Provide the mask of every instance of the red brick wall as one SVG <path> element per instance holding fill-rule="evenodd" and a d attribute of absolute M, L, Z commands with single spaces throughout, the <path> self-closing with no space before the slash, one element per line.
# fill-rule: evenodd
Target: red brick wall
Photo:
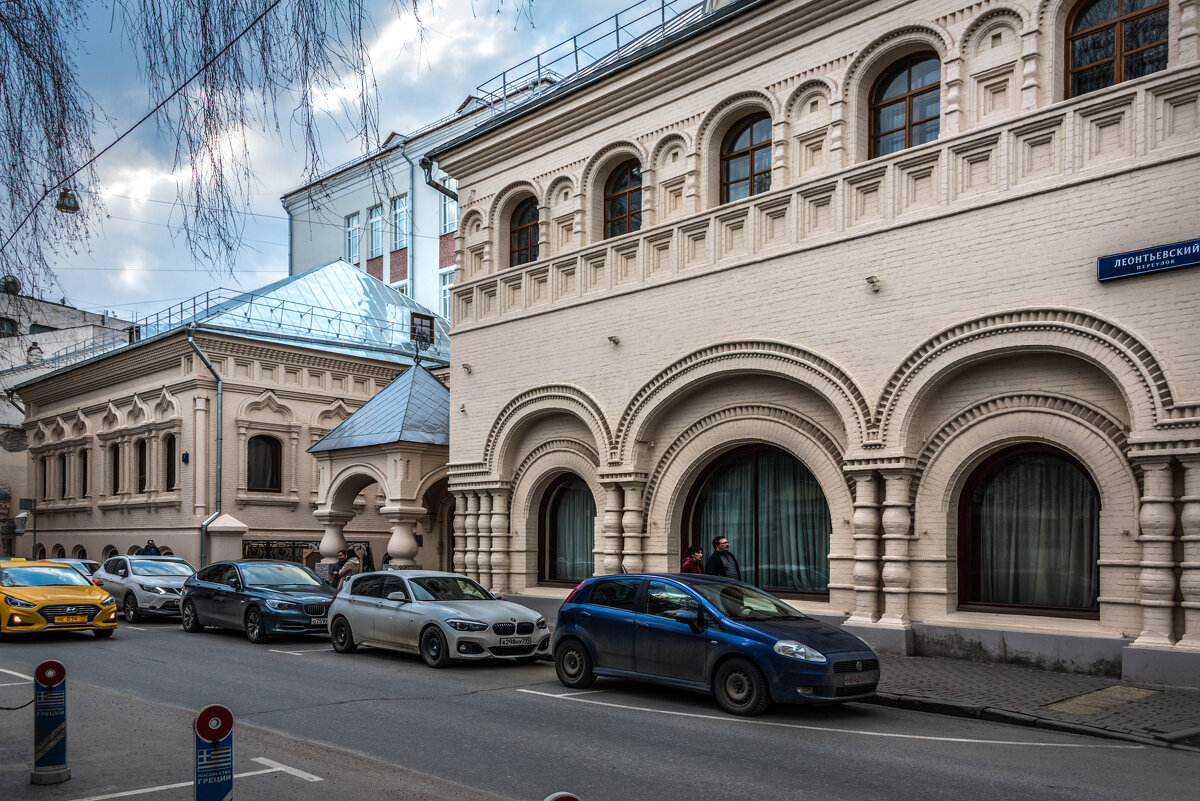
<path fill-rule="evenodd" d="M 378 279 L 382 280 L 383 276 L 382 270 L 383 268 L 383 261 L 382 256 L 372 258 L 368 259 L 366 266 L 366 270 L 368 274 Z"/>
<path fill-rule="evenodd" d="M 393 283 L 398 281 L 407 280 L 408 276 L 407 259 L 407 248 L 391 252 L 389 262 L 389 282 Z"/>
<path fill-rule="evenodd" d="M 441 235 L 439 242 L 439 267 L 444 268 L 454 266 L 455 260 L 454 233 Z"/>

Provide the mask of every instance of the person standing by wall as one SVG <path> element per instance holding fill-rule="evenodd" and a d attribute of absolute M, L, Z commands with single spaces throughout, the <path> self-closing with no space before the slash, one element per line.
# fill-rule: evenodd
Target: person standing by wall
<path fill-rule="evenodd" d="M 686 558 L 683 561 L 679 572 L 700 574 L 704 573 L 704 569 L 702 561 L 702 549 L 697 545 L 692 544 L 688 549 Z"/>
<path fill-rule="evenodd" d="M 705 573 L 712 575 L 723 576 L 741 581 L 740 567 L 735 557 L 730 551 L 730 543 L 726 537 L 717 537 L 713 539 L 714 551 L 705 563 Z"/>

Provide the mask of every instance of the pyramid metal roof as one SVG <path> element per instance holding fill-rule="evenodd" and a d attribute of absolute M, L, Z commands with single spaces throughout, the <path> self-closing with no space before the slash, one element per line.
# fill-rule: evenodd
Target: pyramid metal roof
<path fill-rule="evenodd" d="M 311 453 L 340 449 L 406 442 L 441 445 L 449 445 L 449 389 L 421 365 L 417 364 L 400 375 L 381 391 L 328 434 L 307 450 Z"/>

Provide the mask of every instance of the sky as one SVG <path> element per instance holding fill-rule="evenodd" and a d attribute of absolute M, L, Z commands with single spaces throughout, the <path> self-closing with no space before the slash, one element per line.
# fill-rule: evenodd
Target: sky
<path fill-rule="evenodd" d="M 234 274 L 215 274 L 192 257 L 171 224 L 176 180 L 172 173 L 172 146 L 159 138 L 152 120 L 103 156 L 96 165 L 100 183 L 91 190 L 103 194 L 107 217 L 87 252 L 57 262 L 57 284 L 43 293 L 43 298 L 128 319 L 149 315 L 215 287 L 248 290 L 287 276 L 287 220 L 279 197 L 303 184 L 302 158 L 289 143 L 295 131 L 283 130 L 281 137 L 258 137 L 251 143 L 252 163 L 257 180 L 243 238 L 243 249 Z M 634 4 L 636 0 L 531 0 L 532 19 L 509 0 L 421 0 L 424 42 L 412 17 L 385 13 L 375 17 L 370 51 L 380 95 L 380 134 L 411 132 L 450 114 L 483 82 Z M 93 143 L 97 152 L 151 109 L 148 93 L 128 47 L 108 31 L 108 11 L 96 11 L 84 52 L 77 55 L 84 86 L 115 123 L 113 130 L 99 130 Z M 361 156 L 361 148 L 327 124 L 322 132 L 323 172 Z M 288 109 L 281 109 L 280 118 L 286 122 Z"/>

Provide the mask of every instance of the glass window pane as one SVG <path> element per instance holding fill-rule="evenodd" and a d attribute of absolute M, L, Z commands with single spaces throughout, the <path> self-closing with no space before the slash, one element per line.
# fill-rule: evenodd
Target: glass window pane
<path fill-rule="evenodd" d="M 629 194 L 629 208 L 631 212 L 636 212 L 641 210 L 642 193 L 640 189 L 636 189 Z"/>
<path fill-rule="evenodd" d="M 912 119 L 914 123 L 939 117 L 940 89 L 934 89 L 912 98 Z"/>
<path fill-rule="evenodd" d="M 630 186 L 641 186 L 641 169 L 640 164 L 634 164 L 630 169 L 628 182 Z"/>
<path fill-rule="evenodd" d="M 756 173 L 771 169 L 771 150 L 770 146 L 766 146 L 753 151 L 753 170 Z"/>
<path fill-rule="evenodd" d="M 624 217 L 610 221 L 607 225 L 606 236 L 610 237 L 620 235 L 626 233 L 626 221 Z"/>
<path fill-rule="evenodd" d="M 725 202 L 730 202 L 742 199 L 749 196 L 750 192 L 749 180 L 745 180 L 727 185 L 726 192 Z"/>
<path fill-rule="evenodd" d="M 1163 45 L 1145 50 L 1128 57 L 1125 62 L 1124 77 L 1130 79 L 1141 77 L 1167 68 L 1168 53 L 1167 44 Z"/>
<path fill-rule="evenodd" d="M 638 211 L 630 214 L 629 219 L 629 231 L 635 231 L 640 230 L 641 224 L 641 215 Z"/>
<path fill-rule="evenodd" d="M 876 138 L 873 156 L 882 156 L 901 151 L 905 148 L 905 136 L 903 131 L 899 131 Z"/>
<path fill-rule="evenodd" d="M 732 130 L 731 135 L 727 140 L 726 146 L 723 152 L 730 153 L 745 149 L 749 147 L 751 143 L 751 126 L 744 123 L 739 123 L 739 125 Z"/>
<path fill-rule="evenodd" d="M 619 217 L 623 217 L 626 213 L 626 201 L 627 199 L 625 195 L 620 195 L 614 198 L 610 198 L 607 204 L 607 214 L 609 219 L 613 219 Z"/>
<path fill-rule="evenodd" d="M 1166 10 L 1128 21 L 1124 25 L 1124 48 L 1126 52 L 1143 48 L 1153 44 L 1166 41 L 1168 37 L 1168 15 Z"/>
<path fill-rule="evenodd" d="M 725 181 L 728 183 L 748 178 L 750 173 L 750 162 L 748 154 L 725 160 L 724 164 L 725 168 Z"/>
<path fill-rule="evenodd" d="M 752 139 L 754 144 L 758 144 L 772 141 L 772 120 L 768 117 L 764 117 L 753 124 Z"/>
<path fill-rule="evenodd" d="M 1090 5 L 1085 6 L 1084 10 L 1077 14 L 1072 30 L 1074 32 L 1085 30 L 1093 26 L 1116 18 L 1119 13 L 1119 0 L 1095 0 Z"/>
<path fill-rule="evenodd" d="M 1072 41 L 1072 66 L 1077 68 L 1107 59 L 1113 58 L 1115 54 L 1115 34 L 1114 29 L 1110 28 Z"/>
<path fill-rule="evenodd" d="M 935 141 L 938 137 L 940 126 L 940 120 L 936 119 L 930 121 L 912 126 L 911 147 L 928 142 Z"/>
<path fill-rule="evenodd" d="M 915 64 L 911 69 L 911 78 L 910 89 L 915 90 L 938 83 L 940 79 L 940 61 L 936 58 L 929 58 Z"/>
<path fill-rule="evenodd" d="M 1163 3 L 1163 0 L 1125 0 L 1123 6 L 1123 10 L 1126 14 L 1143 10 Z M 1166 12 L 1164 9 L 1163 13 L 1165 16 Z"/>
<path fill-rule="evenodd" d="M 539 251 L 538 245 L 535 243 L 530 246 L 528 260 L 532 262 L 537 260 Z"/>
<path fill-rule="evenodd" d="M 771 175 L 768 171 L 768 173 L 757 174 L 754 178 L 754 194 L 760 194 L 770 190 L 771 182 Z"/>
<path fill-rule="evenodd" d="M 901 68 L 881 82 L 876 92 L 873 102 L 880 102 L 904 94 L 908 91 L 908 72 L 907 68 Z"/>
<path fill-rule="evenodd" d="M 529 243 L 529 230 L 524 227 L 513 232 L 512 237 L 512 245 L 514 249 L 523 249 L 528 247 Z"/>
<path fill-rule="evenodd" d="M 1114 84 L 1114 65 L 1110 62 L 1073 73 L 1071 80 L 1071 96 L 1077 96 L 1104 88 Z"/>
<path fill-rule="evenodd" d="M 699 612 L 700 608 L 699 603 L 690 595 L 681 589 L 661 581 L 650 581 L 647 586 L 646 603 L 646 614 L 673 620 L 676 613 L 682 611 L 690 611 Z"/>
<path fill-rule="evenodd" d="M 906 105 L 903 100 L 874 110 L 873 128 L 876 134 L 903 128 L 906 120 Z"/>

